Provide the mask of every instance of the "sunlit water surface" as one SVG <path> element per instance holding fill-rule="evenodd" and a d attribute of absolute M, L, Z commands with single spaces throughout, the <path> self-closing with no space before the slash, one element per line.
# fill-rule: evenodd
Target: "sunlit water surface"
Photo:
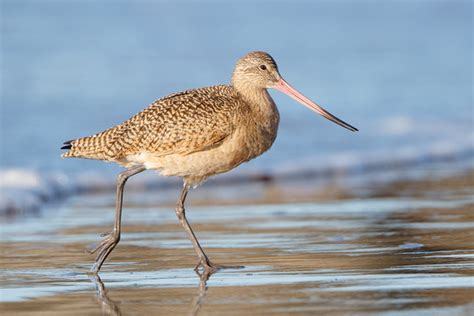
<path fill-rule="evenodd" d="M 61 207 L 52 207 L 26 220 L 14 221 L 3 227 L 1 248 L 2 287 L 0 296 L 1 310 L 29 315 L 50 312 L 99 314 L 103 311 L 109 314 L 192 314 L 257 314 L 372 313 L 414 315 L 435 313 L 441 315 L 471 313 L 474 262 L 472 209 L 474 201 L 472 196 L 455 199 L 402 199 L 398 198 L 349 200 L 341 202 L 213 207 L 189 207 L 188 215 L 202 243 L 214 261 L 226 265 L 241 265 L 245 268 L 218 271 L 207 280 L 200 278 L 192 269 L 196 262 L 194 253 L 171 208 L 142 207 L 129 205 L 124 213 L 124 231 L 121 242 L 102 270 L 100 281 L 85 274 L 94 259 L 83 250 L 100 240 L 99 234 L 110 229 L 114 209 L 108 206 L 113 197 L 109 194 L 91 199 L 90 195 L 73 198 Z"/>

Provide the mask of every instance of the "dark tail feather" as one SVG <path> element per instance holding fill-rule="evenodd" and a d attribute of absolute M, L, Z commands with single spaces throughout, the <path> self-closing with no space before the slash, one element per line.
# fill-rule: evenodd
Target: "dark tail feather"
<path fill-rule="evenodd" d="M 65 149 L 68 150 L 72 148 L 72 144 L 71 143 L 75 140 L 73 139 L 74 140 L 69 140 L 64 142 L 63 144 L 65 145 L 61 147 L 61 149 Z"/>

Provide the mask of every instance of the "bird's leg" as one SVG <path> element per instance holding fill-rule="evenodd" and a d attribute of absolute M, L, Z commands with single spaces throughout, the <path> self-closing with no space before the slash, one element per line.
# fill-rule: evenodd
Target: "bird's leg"
<path fill-rule="evenodd" d="M 188 192 L 190 188 L 190 185 L 185 183 L 179 200 L 176 207 L 176 213 L 180 222 L 187 233 L 200 260 L 194 270 L 198 270 L 199 266 L 202 266 L 206 272 L 213 272 L 222 267 L 212 263 L 204 252 L 197 239 L 186 217 L 185 212 L 184 203 Z"/>
<path fill-rule="evenodd" d="M 94 253 L 98 251 L 98 256 L 97 254 L 96 260 L 89 273 L 97 274 L 107 257 L 112 251 L 118 243 L 120 239 L 121 225 L 121 219 L 123 199 L 123 192 L 126 181 L 127 182 L 128 178 L 141 172 L 145 170 L 145 167 L 141 166 L 137 166 L 120 173 L 117 179 L 116 207 L 115 214 L 115 221 L 113 231 L 102 236 L 106 237 L 102 241 L 91 253 Z"/>

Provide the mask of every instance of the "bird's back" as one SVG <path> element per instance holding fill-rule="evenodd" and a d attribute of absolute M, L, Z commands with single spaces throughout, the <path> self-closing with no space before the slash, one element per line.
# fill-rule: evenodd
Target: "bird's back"
<path fill-rule="evenodd" d="M 154 102 L 150 106 L 121 124 L 94 135 L 66 142 L 63 148 L 70 150 L 62 155 L 66 158 L 75 157 L 120 162 L 128 156 L 145 152 L 157 155 L 179 154 L 184 155 L 214 147 L 231 135 L 235 128 L 235 121 L 245 104 L 237 92 L 230 86 L 220 85 L 190 90 L 170 95 Z"/>

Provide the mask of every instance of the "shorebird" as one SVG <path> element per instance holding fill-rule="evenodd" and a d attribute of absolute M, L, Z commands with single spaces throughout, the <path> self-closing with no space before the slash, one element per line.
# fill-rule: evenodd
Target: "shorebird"
<path fill-rule="evenodd" d="M 356 128 L 336 117 L 303 95 L 287 83 L 280 74 L 276 62 L 268 53 L 256 51 L 247 54 L 236 62 L 230 85 L 219 85 L 189 90 L 169 95 L 154 102 L 145 109 L 121 124 L 94 135 L 65 142 L 61 149 L 68 149 L 61 157 L 68 158 L 81 158 L 101 160 L 118 163 L 126 168 L 117 178 L 115 221 L 113 228 L 91 253 L 98 253 L 90 273 L 97 274 L 105 260 L 119 242 L 121 231 L 121 219 L 124 187 L 127 179 L 147 169 L 158 170 L 162 176 L 177 176 L 182 178 L 184 185 L 175 210 L 178 218 L 189 237 L 199 260 L 195 270 L 214 271 L 222 267 L 210 261 L 195 235 L 186 217 L 184 203 L 190 188 L 195 187 L 211 176 L 226 172 L 260 155 L 269 149 L 276 138 L 279 122 L 279 112 L 267 89 L 273 88 L 282 92 L 329 120 L 351 131 L 357 131 Z"/>

